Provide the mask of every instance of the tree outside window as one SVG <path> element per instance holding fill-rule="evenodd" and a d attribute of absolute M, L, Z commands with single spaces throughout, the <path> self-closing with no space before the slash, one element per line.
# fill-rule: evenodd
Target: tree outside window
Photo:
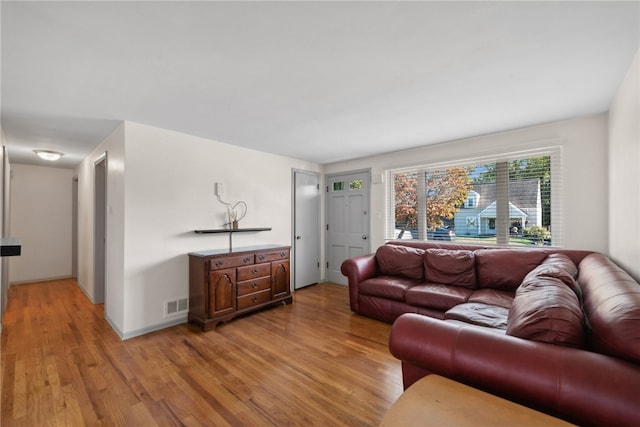
<path fill-rule="evenodd" d="M 426 239 L 435 230 L 441 227 L 454 229 L 457 241 L 493 243 L 506 241 L 510 244 L 550 244 L 551 212 L 551 169 L 552 155 L 545 155 L 517 158 L 492 163 L 480 162 L 474 164 L 442 168 L 421 168 L 391 173 L 393 196 L 393 227 L 395 231 L 392 238 L 413 238 Z M 555 186 L 560 183 L 553 180 Z"/>
<path fill-rule="evenodd" d="M 471 188 L 471 181 L 468 168 L 454 167 L 449 168 L 417 172 L 400 173 L 394 174 L 395 212 L 395 221 L 396 229 L 400 230 L 398 238 L 403 238 L 407 232 L 419 229 L 419 195 L 418 190 L 419 178 L 424 184 L 424 197 L 426 221 L 426 230 L 432 231 L 444 225 L 444 220 L 452 220 L 455 214 L 467 199 L 468 193 Z"/>

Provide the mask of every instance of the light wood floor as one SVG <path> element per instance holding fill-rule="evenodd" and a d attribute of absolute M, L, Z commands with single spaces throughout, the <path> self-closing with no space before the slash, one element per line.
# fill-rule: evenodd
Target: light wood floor
<path fill-rule="evenodd" d="M 389 325 L 353 314 L 349 311 L 347 288 L 335 285 L 319 284 L 294 292 L 294 303 L 238 318 L 205 334 L 185 324 L 121 342 L 104 319 L 103 306 L 93 306 L 72 279 L 14 286 L 10 288 L 2 335 L 1 426 L 211 426 L 240 425 L 375 426 L 402 391 L 400 363 L 388 353 Z"/>

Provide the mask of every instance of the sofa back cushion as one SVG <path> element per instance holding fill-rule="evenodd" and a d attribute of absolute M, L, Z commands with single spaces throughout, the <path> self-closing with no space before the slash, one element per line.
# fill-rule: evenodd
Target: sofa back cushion
<path fill-rule="evenodd" d="M 536 267 L 547 257 L 548 253 L 540 250 L 514 249 L 480 249 L 475 251 L 477 282 L 479 288 L 491 288 L 504 290 L 515 291 L 521 283 L 525 276 Z"/>
<path fill-rule="evenodd" d="M 584 258 L 579 265 L 578 281 L 582 290 L 583 306 L 586 318 L 589 347 L 596 351 L 639 363 L 640 359 L 640 286 L 631 276 L 602 254 L 594 253 Z"/>
<path fill-rule="evenodd" d="M 507 318 L 507 334 L 520 338 L 579 348 L 585 346 L 584 318 L 578 297 L 572 288 L 565 284 L 561 279 L 544 275 L 528 276 L 528 280 L 518 288 Z"/>
<path fill-rule="evenodd" d="M 562 253 L 551 253 L 544 260 L 540 265 L 551 265 L 570 274 L 574 279 L 577 279 L 578 269 L 575 263 L 566 255 Z"/>
<path fill-rule="evenodd" d="M 424 280 L 424 269 L 423 264 L 424 250 L 410 247 L 393 245 L 383 245 L 378 248 L 376 252 L 376 259 L 380 274 L 384 275 L 397 276 L 415 280 Z"/>
<path fill-rule="evenodd" d="M 579 299 L 581 296 L 581 290 L 576 281 L 575 278 L 577 274 L 577 268 L 573 262 L 566 256 L 561 254 L 553 254 L 548 256 L 542 263 L 527 274 L 523 280 L 522 284 L 526 284 L 530 282 L 536 282 L 541 276 L 557 278 L 574 291 Z"/>
<path fill-rule="evenodd" d="M 427 281 L 450 285 L 454 285 L 469 288 L 476 288 L 475 256 L 473 251 L 465 250 L 431 249 L 426 249 L 424 259 L 425 276 Z"/>

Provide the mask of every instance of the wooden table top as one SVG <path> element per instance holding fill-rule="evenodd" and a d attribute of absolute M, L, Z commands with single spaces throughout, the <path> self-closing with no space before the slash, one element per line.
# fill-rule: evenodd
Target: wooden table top
<path fill-rule="evenodd" d="M 572 424 L 526 407 L 443 377 L 433 374 L 420 379 L 406 390 L 391 407 L 385 415 L 380 425 L 382 427 L 441 426 L 453 426 L 457 427 L 470 426 L 509 426 L 571 426 Z"/>

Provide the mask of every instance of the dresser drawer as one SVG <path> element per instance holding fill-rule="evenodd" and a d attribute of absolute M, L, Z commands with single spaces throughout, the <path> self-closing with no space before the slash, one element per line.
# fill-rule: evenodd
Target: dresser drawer
<path fill-rule="evenodd" d="M 275 261 L 289 258 L 289 249 L 281 249 L 276 251 L 270 252 L 265 252 L 259 253 L 255 255 L 256 263 L 265 262 Z"/>
<path fill-rule="evenodd" d="M 271 289 L 267 289 L 262 291 L 250 294 L 237 298 L 237 309 L 240 310 L 254 306 L 269 302 L 271 299 Z"/>
<path fill-rule="evenodd" d="M 264 277 L 252 280 L 237 282 L 237 293 L 238 297 L 248 294 L 264 290 L 266 289 L 270 289 L 271 281 L 271 277 Z"/>
<path fill-rule="evenodd" d="M 269 276 L 271 273 L 271 266 L 268 262 L 264 264 L 256 264 L 248 266 L 242 267 L 237 268 L 237 280 L 240 281 L 249 280 L 265 276 Z"/>
<path fill-rule="evenodd" d="M 210 259 L 210 270 L 217 270 L 225 268 L 229 268 L 242 266 L 249 265 L 254 263 L 254 259 L 253 255 L 245 255 L 241 256 L 226 257 L 214 258 Z"/>

